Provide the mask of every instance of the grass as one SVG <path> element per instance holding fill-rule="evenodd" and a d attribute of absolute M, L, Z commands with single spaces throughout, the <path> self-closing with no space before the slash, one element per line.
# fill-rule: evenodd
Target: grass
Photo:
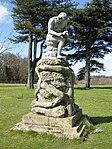
<path fill-rule="evenodd" d="M 75 103 L 79 105 L 83 110 L 83 113 L 88 115 L 91 119 L 92 123 L 94 124 L 96 128 L 100 128 L 104 131 L 102 133 L 90 134 L 86 140 L 87 141 L 83 141 L 83 136 L 79 139 L 75 139 L 71 140 L 64 138 L 58 138 L 54 136 L 45 134 L 41 135 L 37 133 L 31 132 L 20 132 L 10 131 L 10 128 L 14 126 L 16 123 L 20 122 L 23 115 L 31 111 L 30 110 L 31 101 L 34 100 L 34 90 L 30 90 L 26 89 L 26 87 L 22 85 L 12 85 L 0 84 L 0 149 L 112 149 L 112 107 L 111 109 L 112 101 L 112 87 L 94 87 L 89 90 L 85 90 L 82 88 L 75 88 Z"/>

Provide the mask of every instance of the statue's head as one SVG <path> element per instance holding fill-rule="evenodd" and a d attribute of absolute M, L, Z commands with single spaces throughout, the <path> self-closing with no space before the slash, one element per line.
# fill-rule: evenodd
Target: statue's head
<path fill-rule="evenodd" d="M 62 12 L 58 15 L 59 19 L 66 19 L 67 15 L 65 12 Z"/>

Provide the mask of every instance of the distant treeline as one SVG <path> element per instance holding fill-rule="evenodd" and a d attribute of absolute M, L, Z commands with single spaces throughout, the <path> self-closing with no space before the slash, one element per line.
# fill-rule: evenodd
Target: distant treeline
<path fill-rule="evenodd" d="M 112 85 L 112 76 L 98 75 L 100 76 L 91 76 L 91 85 Z M 78 81 L 76 76 L 76 84 L 83 84 L 86 82 L 84 80 Z"/>
<path fill-rule="evenodd" d="M 5 53 L 0 55 L 0 83 L 22 83 L 26 84 L 27 83 L 27 79 L 28 71 L 27 73 L 28 65 L 28 58 L 24 57 L 23 59 L 19 54 L 14 55 L 16 54 L 9 53 Z M 101 75 L 97 76 L 91 76 L 91 85 L 112 85 L 112 76 L 108 76 Z M 85 82 L 85 80 L 78 81 L 78 77 L 76 75 L 76 84 L 84 84 Z M 38 78 L 36 75 L 35 79 L 35 83 L 36 83 Z"/>
<path fill-rule="evenodd" d="M 112 76 L 92 76 L 91 79 L 91 85 L 112 85 Z"/>
<path fill-rule="evenodd" d="M 27 77 L 27 61 L 28 61 L 26 57 L 22 58 L 19 54 L 15 55 L 10 53 L 3 53 L 5 54 L 1 54 L 0 57 L 0 83 L 26 83 Z"/>
<path fill-rule="evenodd" d="M 99 75 L 97 76 L 91 76 L 91 78 L 112 78 L 112 76 Z"/>

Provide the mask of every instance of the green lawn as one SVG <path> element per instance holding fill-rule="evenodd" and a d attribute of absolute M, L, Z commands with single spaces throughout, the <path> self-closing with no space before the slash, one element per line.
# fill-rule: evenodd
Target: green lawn
<path fill-rule="evenodd" d="M 17 123 L 21 121 L 22 115 L 26 114 L 26 113 L 30 112 L 30 105 L 32 100 L 34 100 L 34 90 L 29 90 L 23 85 L 8 85 L 0 84 L 0 149 L 112 149 L 112 87 L 95 87 L 89 90 L 85 90 L 82 88 L 75 88 L 75 102 L 83 109 L 83 113 L 88 115 L 91 119 L 96 128 L 100 128 L 104 131 L 103 132 L 94 134 L 91 133 L 86 140 L 87 141 L 83 141 L 83 136 L 79 139 L 75 139 L 71 140 L 64 138 L 58 138 L 51 135 L 40 135 L 36 133 L 28 132 L 20 132 L 10 131 L 10 128 L 14 126 Z"/>

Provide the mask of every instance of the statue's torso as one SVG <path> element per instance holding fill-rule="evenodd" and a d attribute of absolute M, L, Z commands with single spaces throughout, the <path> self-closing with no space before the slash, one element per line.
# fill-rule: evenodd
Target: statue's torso
<path fill-rule="evenodd" d="M 56 17 L 55 19 L 54 17 L 52 25 L 53 30 L 57 32 L 61 32 L 65 31 L 66 25 L 66 20 L 62 21 L 58 21 Z"/>

